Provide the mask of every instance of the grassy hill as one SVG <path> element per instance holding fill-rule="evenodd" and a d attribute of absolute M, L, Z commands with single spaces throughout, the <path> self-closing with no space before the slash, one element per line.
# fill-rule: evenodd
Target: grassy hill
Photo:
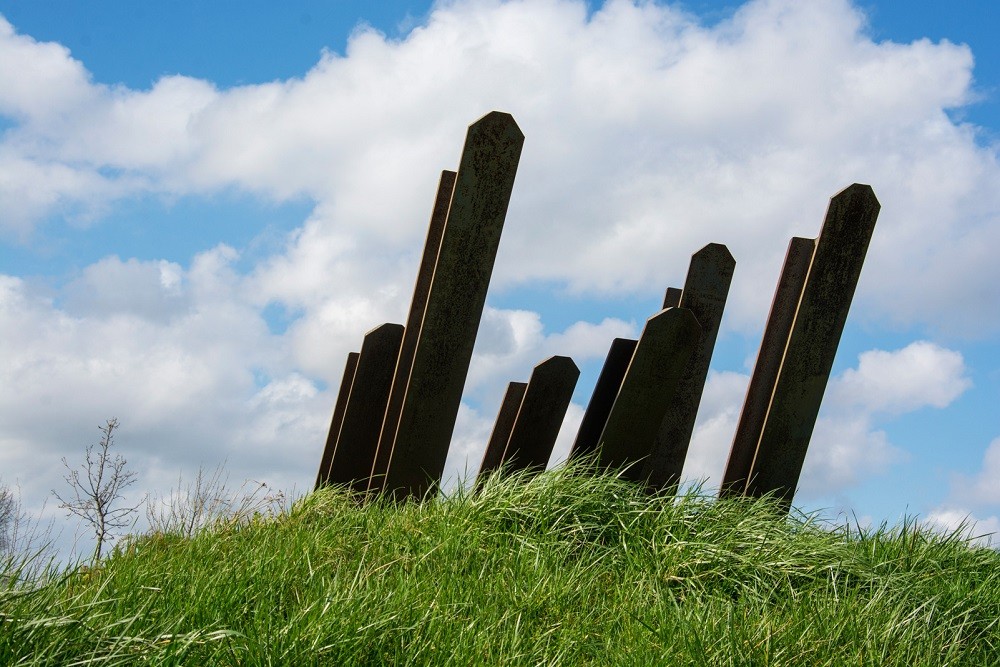
<path fill-rule="evenodd" d="M 324 491 L 310 495 L 279 516 L 225 520 L 191 537 L 159 533 L 130 539 L 97 567 L 50 573 L 45 584 L 15 584 L 16 564 L 7 564 L 0 596 L 0 664 L 49 665 L 591 665 L 1000 665 L 1000 553 L 967 545 L 958 536 L 938 537 L 909 524 L 865 532 L 822 525 L 808 517 L 783 517 L 766 501 L 719 502 L 693 494 L 674 499 L 655 499 L 610 476 L 592 476 L 578 468 L 563 468 L 530 480 L 494 478 L 479 495 L 463 494 L 418 505 L 370 504 L 360 508 L 341 492 Z"/>

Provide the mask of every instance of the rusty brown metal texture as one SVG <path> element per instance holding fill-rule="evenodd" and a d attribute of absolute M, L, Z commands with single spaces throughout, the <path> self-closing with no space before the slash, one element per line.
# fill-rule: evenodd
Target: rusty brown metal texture
<path fill-rule="evenodd" d="M 637 340 L 624 338 L 614 338 L 581 422 L 576 438 L 570 452 L 570 459 L 591 455 L 596 451 L 598 443 L 638 342 Z"/>
<path fill-rule="evenodd" d="M 748 387 L 739 421 L 726 465 L 720 490 L 720 498 L 743 495 L 761 433 L 793 322 L 816 246 L 816 238 L 793 237 L 790 241 L 763 335 L 761 344 Z"/>
<path fill-rule="evenodd" d="M 693 313 L 685 308 L 669 308 L 661 311 L 648 320 L 643 330 L 598 444 L 598 465 L 621 471 L 623 478 L 640 481 L 643 463 L 650 453 L 668 405 L 676 399 L 677 390 L 701 336 L 701 329 Z"/>
<path fill-rule="evenodd" d="M 509 382 L 480 466 L 477 478 L 477 486 L 482 486 L 487 476 L 502 465 L 504 453 L 527 387 L 527 383 L 521 382 Z"/>
<path fill-rule="evenodd" d="M 662 309 L 676 307 L 680 307 L 683 293 L 683 289 L 669 286 L 665 292 Z"/>
<path fill-rule="evenodd" d="M 367 489 L 369 477 L 387 402 L 404 329 L 403 325 L 386 323 L 372 330 L 365 335 L 344 416 L 329 470 L 328 479 L 329 484 L 347 485 L 356 491 L 363 492 Z"/>
<path fill-rule="evenodd" d="M 411 301 L 399 355 L 394 373 L 393 380 L 371 472 L 374 487 L 380 489 L 388 464 L 396 431 L 422 320 L 424 313 L 445 226 L 449 207 L 457 174 L 453 171 L 443 170 L 441 174 Z"/>
<path fill-rule="evenodd" d="M 381 489 L 397 499 L 420 498 L 440 483 L 496 256 L 524 138 L 511 115 L 493 111 L 469 127 L 426 306 L 403 399 L 399 421 Z"/>
<path fill-rule="evenodd" d="M 692 255 L 679 306 L 692 311 L 701 328 L 700 338 L 679 385 L 675 397 L 666 410 L 650 455 L 643 465 L 642 475 L 651 491 L 671 493 L 675 490 L 680 478 L 694 428 L 695 422 L 736 264 L 726 245 L 710 243 Z"/>
<path fill-rule="evenodd" d="M 816 419 L 880 208 L 872 187 L 855 183 L 832 198 L 813 258 L 795 317 L 747 484 L 747 494 L 755 497 L 773 492 L 787 507 L 791 505 Z"/>
<path fill-rule="evenodd" d="M 335 404 L 327 439 L 322 456 L 315 486 L 316 490 L 328 482 L 329 470 L 334 454 L 348 399 L 355 374 L 359 356 L 358 352 L 349 352 L 338 394 Z"/>
<path fill-rule="evenodd" d="M 536 472 L 545 470 L 580 374 L 579 369 L 569 356 L 553 356 L 535 366 L 530 379 L 501 462 L 509 465 L 511 471 L 530 470 Z"/>

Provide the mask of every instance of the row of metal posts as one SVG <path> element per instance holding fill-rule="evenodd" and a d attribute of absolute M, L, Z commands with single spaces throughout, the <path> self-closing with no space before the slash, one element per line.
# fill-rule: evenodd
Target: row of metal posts
<path fill-rule="evenodd" d="M 359 494 L 386 494 L 398 499 L 421 498 L 439 485 L 455 424 L 524 138 L 510 114 L 494 111 L 470 126 L 458 171 L 442 172 L 406 326 L 387 323 L 367 333 L 359 353 L 349 354 L 315 485 L 344 485 Z M 870 186 L 855 184 L 833 197 L 818 239 L 793 238 L 782 270 L 722 482 L 720 496 L 773 494 L 790 506 L 880 206 Z M 680 480 L 736 263 L 726 246 L 712 243 L 693 255 L 683 289 L 667 288 L 662 310 L 650 317 L 638 339 L 614 339 L 569 456 L 585 456 L 656 493 L 672 493 Z M 478 485 L 499 469 L 539 472 L 547 465 L 580 372 L 570 357 L 554 356 L 536 366 L 528 382 L 509 383 L 479 470 Z"/>

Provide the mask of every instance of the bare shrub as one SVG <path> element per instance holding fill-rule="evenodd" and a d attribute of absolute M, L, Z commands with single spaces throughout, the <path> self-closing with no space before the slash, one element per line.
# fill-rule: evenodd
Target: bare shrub
<path fill-rule="evenodd" d="M 121 504 L 124 500 L 123 491 L 135 482 L 136 473 L 126 469 L 127 460 L 119 454 L 111 455 L 110 450 L 113 445 L 115 432 L 119 425 L 117 418 L 111 418 L 102 426 L 98 427 L 102 434 L 99 442 L 86 448 L 84 462 L 79 469 L 72 469 L 66 459 L 61 459 L 67 470 L 66 481 L 70 486 L 73 496 L 65 498 L 53 490 L 53 494 L 60 502 L 59 507 L 81 519 L 93 529 L 96 542 L 93 558 L 95 562 L 100 559 L 104 545 L 114 539 L 116 531 L 135 524 L 133 518 L 143 501 L 131 506 Z"/>

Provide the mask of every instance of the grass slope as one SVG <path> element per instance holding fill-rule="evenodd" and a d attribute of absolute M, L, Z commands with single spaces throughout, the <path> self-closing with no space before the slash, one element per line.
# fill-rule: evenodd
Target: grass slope
<path fill-rule="evenodd" d="M 311 494 L 282 516 L 221 523 L 190 538 L 163 534 L 135 538 L 96 567 L 51 574 L 44 585 L 7 584 L 0 592 L 0 664 L 49 665 L 487 665 L 990 665 L 1000 663 L 1000 553 L 970 546 L 957 537 L 937 537 L 910 525 L 861 534 L 775 514 L 768 502 L 718 502 L 692 494 L 675 499 L 650 499 L 625 482 L 570 467 L 546 473 L 530 481 L 493 479 L 482 492 L 398 507 L 376 502 L 360 509 L 336 490 Z M 0 581 L 16 579 L 10 564 Z"/>

